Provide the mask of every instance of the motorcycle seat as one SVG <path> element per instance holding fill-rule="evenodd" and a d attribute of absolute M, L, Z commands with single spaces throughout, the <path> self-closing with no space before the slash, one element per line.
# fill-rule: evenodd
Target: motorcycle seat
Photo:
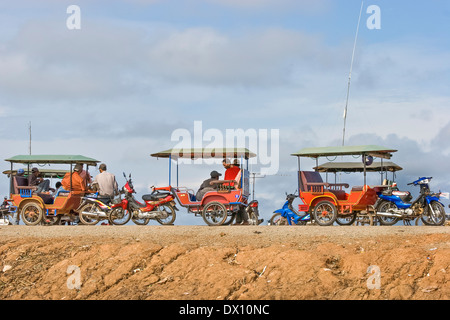
<path fill-rule="evenodd" d="M 166 197 L 171 193 L 167 192 L 161 192 L 159 193 L 155 193 L 143 195 L 142 198 L 145 201 L 158 201 Z"/>

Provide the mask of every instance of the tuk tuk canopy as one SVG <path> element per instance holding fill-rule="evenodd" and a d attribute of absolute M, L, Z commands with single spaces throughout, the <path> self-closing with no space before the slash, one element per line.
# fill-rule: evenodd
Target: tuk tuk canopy
<path fill-rule="evenodd" d="M 39 169 L 39 173 L 40 172 L 42 177 L 45 178 L 56 178 L 61 179 L 63 178 L 65 174 L 69 172 L 68 170 L 48 169 Z M 3 174 L 10 176 L 11 174 L 14 176 L 16 175 L 18 170 L 5 170 L 7 171 L 3 171 Z M 27 176 L 31 174 L 31 168 L 30 170 L 27 168 L 23 168 L 24 172 L 24 175 Z"/>
<path fill-rule="evenodd" d="M 332 173 L 341 172 L 364 172 L 364 164 L 361 162 L 330 162 L 314 167 L 313 169 L 318 172 L 334 172 Z M 374 162 L 370 165 L 366 166 L 365 170 L 369 172 L 378 172 L 385 171 L 394 172 L 403 170 L 403 168 L 392 162 Z"/>
<path fill-rule="evenodd" d="M 45 164 L 75 164 L 80 163 L 85 164 L 91 166 L 95 166 L 101 161 L 91 158 L 80 155 L 18 155 L 4 160 L 13 163 L 17 163 L 30 164 L 34 163 Z"/>
<path fill-rule="evenodd" d="M 245 148 L 175 148 L 151 154 L 152 157 L 177 159 L 180 158 L 201 159 L 224 158 L 238 158 L 243 157 L 246 159 L 256 157 L 256 154 L 252 152 Z"/>
<path fill-rule="evenodd" d="M 340 156 L 353 155 L 351 156 L 360 155 L 366 155 L 379 158 L 388 159 L 392 158 L 392 153 L 399 151 L 381 146 L 373 145 L 364 145 L 362 146 L 345 146 L 331 147 L 309 148 L 305 148 L 296 153 L 291 154 L 292 156 L 303 157 L 317 158 L 321 157 Z"/>

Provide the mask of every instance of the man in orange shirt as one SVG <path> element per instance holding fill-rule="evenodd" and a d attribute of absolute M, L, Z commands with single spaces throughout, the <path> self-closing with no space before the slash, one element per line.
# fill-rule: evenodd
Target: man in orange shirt
<path fill-rule="evenodd" d="M 224 159 L 223 161 L 223 165 L 226 170 L 225 172 L 224 179 L 225 180 L 235 180 L 238 175 L 240 171 L 240 170 L 239 166 L 233 165 L 229 159 Z"/>
<path fill-rule="evenodd" d="M 80 176 L 80 171 L 81 173 L 83 164 L 76 164 L 74 168 L 74 172 L 72 174 L 72 189 L 71 186 L 71 178 L 70 173 L 66 173 L 62 181 L 62 185 L 65 190 L 78 191 L 86 192 L 87 191 L 87 187 L 84 179 Z"/>

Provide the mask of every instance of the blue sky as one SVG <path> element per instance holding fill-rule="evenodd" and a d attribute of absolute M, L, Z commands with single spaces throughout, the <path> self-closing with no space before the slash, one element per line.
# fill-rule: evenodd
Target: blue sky
<path fill-rule="evenodd" d="M 354 0 L 320 0 L 316 1 L 290 0 L 222 0 L 44 1 L 20 1 L 0 3 L 0 140 L 3 159 L 28 152 L 28 122 L 32 123 L 33 153 L 69 153 L 90 156 L 105 162 L 121 183 L 121 172 L 132 172 L 140 195 L 147 192 L 149 186 L 167 184 L 167 161 L 150 158 L 149 154 L 175 146 L 170 136 L 177 129 L 193 130 L 194 121 L 202 121 L 204 130 L 211 129 L 275 129 L 280 131 L 279 174 L 257 180 L 256 193 L 266 220 L 283 202 L 285 193 L 296 189 L 296 160 L 289 154 L 305 147 L 339 145 L 342 139 L 343 115 L 352 50 L 361 2 Z M 423 175 L 433 176 L 432 188 L 450 192 L 449 174 L 450 98 L 450 3 L 446 1 L 398 1 L 365 1 L 356 51 L 350 95 L 347 123 L 346 144 L 380 144 L 400 150 L 392 159 L 405 168 L 397 177 L 401 186 Z M 222 167 L 184 165 L 181 172 L 182 184 L 196 189 L 211 171 Z M 67 6 L 77 4 L 81 10 L 81 30 L 70 30 L 66 28 Z M 381 11 L 381 30 L 369 30 L 365 24 L 370 15 L 366 11 L 369 5 L 378 5 Z M 181 211 L 177 223 L 201 222 Z M 0 189 L 6 196 L 8 182 L 5 177 L 0 183 Z M 257 172 L 261 169 L 256 164 L 252 169 Z M 9 168 L 5 161 L 2 171 Z"/>

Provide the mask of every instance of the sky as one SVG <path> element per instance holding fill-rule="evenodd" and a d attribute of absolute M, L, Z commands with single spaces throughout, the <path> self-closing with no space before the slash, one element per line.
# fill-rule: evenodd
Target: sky
<path fill-rule="evenodd" d="M 81 154 L 105 162 L 122 186 L 125 181 L 121 172 L 131 173 L 139 196 L 150 192 L 150 186 L 168 185 L 168 160 L 149 157 L 153 153 L 171 148 L 182 142 L 173 133 L 190 131 L 193 144 L 194 132 L 201 123 L 200 142 L 204 147 L 214 144 L 206 132 L 221 133 L 224 138 L 227 130 L 257 131 L 256 162 L 251 165 L 251 172 L 262 173 L 268 166 L 261 155 L 270 153 L 272 172 L 255 180 L 255 198 L 259 200 L 262 217 L 268 220 L 274 211 L 283 205 L 286 192 L 291 193 L 297 189 L 297 159 L 289 155 L 305 147 L 337 146 L 342 144 L 345 108 L 353 47 L 362 3 L 358 0 L 187 0 L 171 1 L 157 0 L 103 1 L 20 0 L 0 3 L 0 152 L 3 159 L 29 152 L 29 123 L 32 129 L 32 154 Z M 364 1 L 353 64 L 345 133 L 345 145 L 377 144 L 398 150 L 391 159 L 405 169 L 396 175 L 400 188 L 418 195 L 418 190 L 405 185 L 422 176 L 432 176 L 431 189 L 449 193 L 450 137 L 450 4 L 447 0 L 416 1 Z M 181 164 L 179 184 L 196 190 L 212 170 L 224 171 L 220 164 Z M 181 207 L 175 224 L 203 224 L 202 219 L 189 214 Z M 8 194 L 8 180 L 5 175 L 0 182 L 0 193 Z M 362 184 L 362 176 L 348 175 L 349 183 Z M 304 160 L 302 170 L 310 170 L 316 162 Z M 377 184 L 380 178 L 376 172 L 369 177 L 369 183 Z M 9 162 L 0 165 L 2 171 L 9 169 Z M 79 14 L 67 8 L 78 5 Z M 227 144 L 216 136 L 214 143 Z M 374 6 L 379 9 L 378 13 L 368 10 Z M 91 167 L 91 175 L 99 172 Z"/>

